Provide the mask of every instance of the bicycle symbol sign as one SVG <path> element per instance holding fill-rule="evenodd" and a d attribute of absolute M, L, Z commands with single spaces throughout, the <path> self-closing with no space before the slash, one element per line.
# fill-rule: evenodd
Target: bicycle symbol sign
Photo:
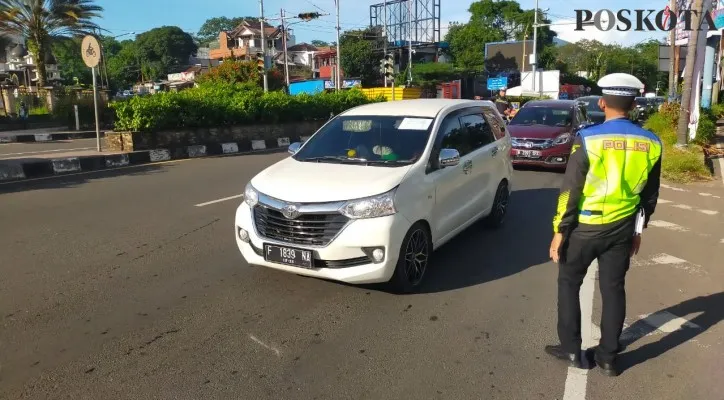
<path fill-rule="evenodd" d="M 96 67 L 100 61 L 100 45 L 98 41 L 95 37 L 89 35 L 84 37 L 81 46 L 81 55 L 85 64 L 89 67 L 92 68 Z"/>

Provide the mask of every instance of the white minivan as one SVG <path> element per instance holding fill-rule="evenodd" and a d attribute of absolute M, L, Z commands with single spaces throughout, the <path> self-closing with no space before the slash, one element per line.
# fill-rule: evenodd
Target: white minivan
<path fill-rule="evenodd" d="M 503 222 L 507 211 L 513 169 L 510 157 L 511 139 L 503 120 L 491 101 L 420 99 L 370 104 L 350 109 L 330 120 L 304 143 L 293 143 L 288 147 L 291 155 L 257 174 L 246 186 L 243 201 L 235 213 L 235 237 L 240 251 L 249 264 L 273 268 L 302 275 L 359 284 L 389 282 L 400 292 L 414 291 L 423 280 L 432 251 L 451 239 L 470 225 L 481 219 L 490 227 L 499 227 Z"/>

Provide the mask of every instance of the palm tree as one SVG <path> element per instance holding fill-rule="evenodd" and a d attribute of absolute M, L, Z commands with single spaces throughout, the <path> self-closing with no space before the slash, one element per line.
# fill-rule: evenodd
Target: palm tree
<path fill-rule="evenodd" d="M 100 15 L 102 7 L 94 4 L 93 0 L 0 0 L 0 34 L 24 38 L 30 51 L 33 55 L 37 66 L 38 78 L 38 88 L 46 85 L 46 60 L 52 40 L 59 37 L 79 36 L 100 28 L 92 20 Z"/>

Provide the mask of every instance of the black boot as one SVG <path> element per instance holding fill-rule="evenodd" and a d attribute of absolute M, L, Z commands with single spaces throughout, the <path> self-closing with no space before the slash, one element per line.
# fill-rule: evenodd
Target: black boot
<path fill-rule="evenodd" d="M 573 353 L 569 353 L 563 349 L 561 345 L 549 345 L 545 347 L 545 352 L 554 357 L 560 360 L 568 362 L 570 366 L 577 368 L 582 368 L 581 357 L 580 351 Z"/>

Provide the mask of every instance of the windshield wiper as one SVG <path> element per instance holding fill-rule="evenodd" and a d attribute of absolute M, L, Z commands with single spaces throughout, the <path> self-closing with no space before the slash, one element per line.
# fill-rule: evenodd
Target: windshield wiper
<path fill-rule="evenodd" d="M 408 160 L 373 160 L 369 161 L 366 161 L 367 165 L 396 165 L 394 166 L 401 165 L 408 165 L 412 163 L 412 161 Z"/>
<path fill-rule="evenodd" d="M 358 158 L 350 158 L 342 156 L 320 156 L 318 157 L 311 157 L 300 160 L 306 162 L 335 162 L 349 164 L 356 164 L 368 162 L 366 159 Z"/>

